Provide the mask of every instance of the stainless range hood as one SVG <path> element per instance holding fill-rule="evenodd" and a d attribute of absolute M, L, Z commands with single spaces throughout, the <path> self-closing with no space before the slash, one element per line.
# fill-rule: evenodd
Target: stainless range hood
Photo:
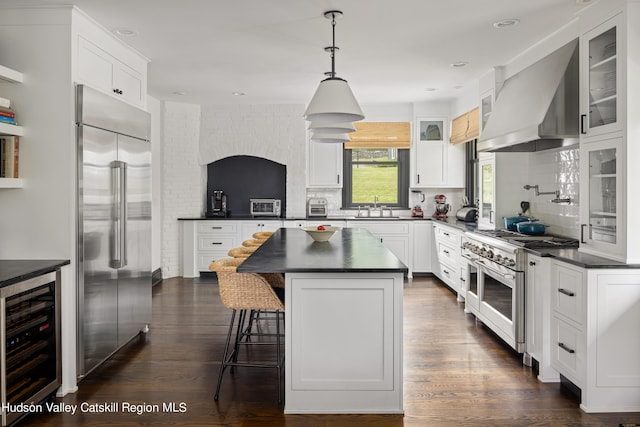
<path fill-rule="evenodd" d="M 579 84 L 578 41 L 574 40 L 566 45 L 506 80 L 496 99 L 493 110 L 477 143 L 478 151 L 498 152 L 507 151 L 521 152 L 526 151 L 536 151 L 572 145 L 579 142 Z"/>

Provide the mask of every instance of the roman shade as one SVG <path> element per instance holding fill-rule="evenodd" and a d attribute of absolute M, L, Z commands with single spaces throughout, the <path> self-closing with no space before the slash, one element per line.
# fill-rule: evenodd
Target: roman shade
<path fill-rule="evenodd" d="M 356 131 L 349 134 L 351 141 L 344 144 L 346 149 L 367 148 L 401 148 L 406 149 L 410 148 L 411 138 L 410 122 L 358 122 L 354 124 Z"/>
<path fill-rule="evenodd" d="M 450 143 L 455 144 L 467 142 L 479 137 L 479 108 L 477 107 L 472 110 L 456 118 L 452 121 Z"/>

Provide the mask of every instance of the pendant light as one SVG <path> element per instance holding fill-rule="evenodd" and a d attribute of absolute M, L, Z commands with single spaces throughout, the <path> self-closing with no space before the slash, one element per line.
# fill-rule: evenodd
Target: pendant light
<path fill-rule="evenodd" d="M 349 122 L 345 123 L 324 123 L 312 122 L 308 128 L 316 133 L 333 134 L 350 133 L 356 130 L 353 124 Z"/>
<path fill-rule="evenodd" d="M 349 137 L 346 133 L 338 134 L 340 133 L 326 133 L 314 132 L 310 139 L 312 142 L 327 143 L 343 143 L 351 141 Z"/>
<path fill-rule="evenodd" d="M 321 82 L 309 104 L 304 115 L 307 121 L 319 123 L 341 123 L 357 121 L 364 119 L 364 115 L 353 94 L 346 80 L 336 77 L 335 66 L 335 53 L 339 48 L 335 46 L 335 32 L 336 18 L 342 17 L 343 13 L 337 10 L 332 10 L 324 13 L 325 18 L 331 19 L 332 31 L 333 38 L 331 47 L 326 47 L 325 50 L 330 52 L 331 58 L 331 72 L 328 73 L 329 77 Z"/>

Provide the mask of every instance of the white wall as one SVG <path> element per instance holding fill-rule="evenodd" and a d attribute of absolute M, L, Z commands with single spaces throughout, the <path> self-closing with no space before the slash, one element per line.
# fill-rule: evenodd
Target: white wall
<path fill-rule="evenodd" d="M 205 168 L 207 164 L 229 156 L 246 155 L 261 157 L 285 165 L 287 173 L 286 182 L 287 205 L 286 210 L 288 217 L 305 216 L 306 202 L 306 162 L 305 158 L 306 142 L 306 123 L 303 117 L 304 105 L 261 105 L 239 106 L 209 106 L 202 106 L 199 158 L 199 164 Z M 203 180 L 206 184 L 206 168 Z M 201 195 L 204 204 L 205 191 Z"/>
<path fill-rule="evenodd" d="M 163 137 L 163 148 L 160 161 L 161 211 L 161 250 L 162 272 L 163 278 L 175 277 L 181 275 L 179 268 L 179 256 L 181 252 L 180 240 L 180 222 L 177 218 L 190 217 L 199 217 L 203 209 L 202 205 L 203 195 L 202 177 L 203 169 L 199 164 L 198 160 L 200 125 L 200 106 L 196 105 L 172 102 L 163 102 L 161 106 L 161 130 Z"/>
<path fill-rule="evenodd" d="M 162 235 L 161 230 L 162 207 L 161 204 L 162 196 L 161 185 L 162 167 L 161 169 L 163 148 L 162 137 L 162 128 L 161 102 L 153 97 L 147 96 L 147 110 L 151 116 L 151 135 L 150 135 L 152 150 L 152 243 L 151 270 L 154 271 L 162 267 L 161 254 Z"/>

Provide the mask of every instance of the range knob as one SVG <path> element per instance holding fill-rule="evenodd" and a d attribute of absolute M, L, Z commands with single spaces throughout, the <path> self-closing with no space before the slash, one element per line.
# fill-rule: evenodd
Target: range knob
<path fill-rule="evenodd" d="M 512 267 L 515 266 L 515 260 L 509 258 L 505 258 L 505 265 Z"/>
<path fill-rule="evenodd" d="M 499 255 L 496 255 L 494 259 L 495 259 L 496 262 L 501 263 L 502 263 L 503 259 L 502 255 L 498 254 Z"/>
<path fill-rule="evenodd" d="M 490 250 L 487 250 L 486 256 L 491 259 L 494 257 L 494 253 Z"/>

